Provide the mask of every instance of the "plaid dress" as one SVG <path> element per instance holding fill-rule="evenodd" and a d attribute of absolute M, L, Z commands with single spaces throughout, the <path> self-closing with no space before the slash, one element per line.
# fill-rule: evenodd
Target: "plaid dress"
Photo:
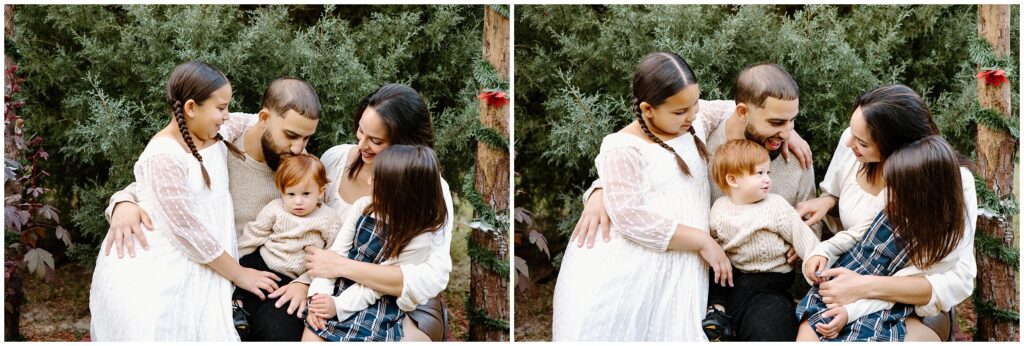
<path fill-rule="evenodd" d="M 337 321 L 337 317 L 325 321 L 325 329 L 317 329 L 305 322 L 307 328 L 328 341 L 399 341 L 403 335 L 402 324 L 404 313 L 400 310 L 395 296 L 383 296 L 378 301 L 362 311 L 351 316 L 344 321 Z M 352 247 L 347 254 L 349 258 L 358 261 L 370 263 L 380 263 L 385 259 L 380 256 L 383 245 L 383 240 L 375 229 L 376 220 L 372 216 L 363 215 L 357 220 L 356 231 Z M 335 284 L 334 296 L 338 296 L 343 290 L 354 284 L 350 279 L 338 278 Z"/>
<path fill-rule="evenodd" d="M 862 275 L 890 276 L 906 266 L 909 259 L 907 252 L 903 250 L 893 232 L 889 221 L 883 212 L 879 212 L 862 240 L 853 248 L 838 259 L 834 267 L 844 267 Z M 819 335 L 820 341 L 903 341 L 906 333 L 905 318 L 913 312 L 913 306 L 897 303 L 890 309 L 871 313 L 847 324 L 835 339 L 824 339 Z M 821 316 L 827 309 L 815 285 L 800 302 L 797 307 L 796 314 L 799 321 L 806 317 L 812 327 L 820 323 L 828 323 L 833 319 Z"/>

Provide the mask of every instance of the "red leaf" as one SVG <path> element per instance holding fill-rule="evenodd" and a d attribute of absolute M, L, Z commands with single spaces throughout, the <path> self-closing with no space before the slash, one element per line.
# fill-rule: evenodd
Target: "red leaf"
<path fill-rule="evenodd" d="M 976 77 L 983 80 L 985 84 L 989 86 L 998 87 L 1005 83 L 1009 82 L 1004 70 L 998 69 L 996 70 L 984 70 L 978 73 Z"/>
<path fill-rule="evenodd" d="M 484 92 L 479 95 L 478 94 L 478 98 L 485 101 L 488 106 L 500 109 L 508 103 L 508 101 L 506 93 L 502 91 L 487 91 L 489 92 Z"/>

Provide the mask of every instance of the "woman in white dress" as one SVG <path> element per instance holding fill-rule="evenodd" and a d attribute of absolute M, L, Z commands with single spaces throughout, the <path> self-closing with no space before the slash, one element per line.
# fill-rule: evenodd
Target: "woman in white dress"
<path fill-rule="evenodd" d="M 394 144 L 433 146 L 434 138 L 429 112 L 420 95 L 408 85 L 388 84 L 377 89 L 362 101 L 356 113 L 357 144 L 341 144 L 329 149 L 321 156 L 330 180 L 324 198 L 327 205 L 344 215 L 357 200 L 370 195 L 371 187 L 367 182 L 371 176 L 376 155 Z M 443 227 L 433 235 L 428 260 L 420 264 L 382 265 L 355 261 L 325 249 L 307 249 L 308 272 L 310 276 L 329 278 L 345 277 L 379 292 L 397 297 L 397 303 L 403 311 L 409 312 L 404 320 L 402 341 L 441 341 L 445 339 L 447 321 L 443 307 L 437 298 L 447 285 L 452 267 L 450 253 L 453 207 L 449 186 L 442 177 L 441 184 L 448 216 Z"/>
<path fill-rule="evenodd" d="M 612 238 L 608 243 L 598 242 L 591 248 L 567 247 L 553 297 L 553 341 L 707 341 L 701 325 L 707 298 L 707 270 L 710 263 L 718 282 L 730 282 L 731 267 L 724 252 L 708 233 L 709 191 L 706 161 L 708 154 L 703 144 L 706 133 L 698 112 L 699 87 L 695 76 L 685 61 L 673 52 L 651 53 L 641 61 L 634 75 L 632 87 L 636 120 L 618 132 L 604 138 L 596 163 L 605 191 L 604 197 L 612 222 Z"/>
<path fill-rule="evenodd" d="M 245 128 L 245 119 L 229 119 L 227 107 L 231 99 L 231 86 L 223 73 L 208 64 L 194 61 L 177 65 L 168 82 L 166 98 L 174 117 L 166 127 L 154 135 L 134 166 L 134 174 L 139 186 L 139 206 L 152 216 L 154 228 L 149 240 L 149 251 L 139 252 L 133 260 L 127 260 L 102 255 L 98 255 L 90 292 L 91 338 L 97 341 L 238 341 L 238 336 L 232 323 L 230 300 L 233 284 L 254 293 L 260 290 L 270 292 L 277 288 L 274 274 L 238 266 L 232 204 L 228 190 L 226 153 L 240 154 L 228 143 Z"/>
<path fill-rule="evenodd" d="M 899 84 L 881 87 L 861 95 L 855 103 L 849 126 L 843 133 L 820 187 L 823 191 L 821 197 L 797 204 L 797 212 L 808 217 L 807 224 L 813 224 L 823 219 L 830 210 L 838 208 L 839 222 L 830 218 L 825 221 L 835 233 L 872 219 L 886 206 L 887 196 L 881 172 L 887 156 L 908 144 L 939 133 L 926 104 L 911 88 Z M 850 321 L 893 302 L 914 305 L 916 314 L 907 319 L 907 341 L 935 341 L 948 338 L 951 330 L 948 311 L 972 294 L 976 269 L 973 246 L 977 215 L 977 201 L 973 173 L 967 168 L 972 165 L 961 156 L 961 180 L 966 212 L 964 234 L 955 251 L 944 258 L 935 268 L 945 268 L 949 270 L 925 269 L 926 275 L 906 276 L 863 276 L 846 271 L 824 286 L 832 288 L 821 293 L 830 303 L 846 306 Z M 916 267 L 908 266 L 906 272 L 921 272 Z M 880 292 L 872 296 L 867 292 Z"/>

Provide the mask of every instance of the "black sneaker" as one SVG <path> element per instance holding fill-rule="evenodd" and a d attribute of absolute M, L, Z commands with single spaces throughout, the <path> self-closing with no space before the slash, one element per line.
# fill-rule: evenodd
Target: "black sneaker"
<path fill-rule="evenodd" d="M 703 329 L 709 341 L 725 341 L 732 340 L 735 335 L 732 329 L 729 321 L 730 317 L 720 310 L 712 306 L 702 322 Z"/>
<path fill-rule="evenodd" d="M 237 331 L 240 336 L 244 336 L 248 334 L 249 328 L 249 324 L 246 317 L 250 314 L 237 302 L 232 302 L 232 312 L 234 325 Z"/>

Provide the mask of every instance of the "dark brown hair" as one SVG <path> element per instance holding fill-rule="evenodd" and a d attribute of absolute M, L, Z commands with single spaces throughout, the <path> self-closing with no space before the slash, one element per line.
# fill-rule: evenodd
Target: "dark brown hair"
<path fill-rule="evenodd" d="M 763 107 L 766 99 L 770 97 L 782 100 L 799 100 L 799 89 L 797 84 L 790 74 L 777 64 L 759 63 L 747 67 L 740 72 L 736 79 L 734 91 L 734 99 L 737 104 L 744 103 L 750 106 Z"/>
<path fill-rule="evenodd" d="M 388 84 L 381 87 L 362 100 L 355 114 L 355 128 L 358 129 L 360 120 L 366 108 L 371 107 L 378 113 L 388 133 L 390 144 L 419 145 L 432 148 L 434 143 L 434 135 L 430 115 L 426 105 L 418 93 L 409 86 L 398 84 Z M 357 159 L 353 164 L 349 166 L 347 174 L 349 179 L 354 179 L 363 165 L 362 159 Z"/>
<path fill-rule="evenodd" d="M 434 151 L 427 146 L 398 144 L 390 146 L 379 154 L 375 161 L 373 169 L 372 204 L 363 212 L 367 214 L 374 213 L 378 221 L 377 226 L 378 233 L 382 235 L 384 244 L 381 253 L 384 259 L 397 257 L 413 238 L 421 234 L 440 230 L 444 225 L 448 216 L 441 184 L 440 168 Z"/>
<path fill-rule="evenodd" d="M 632 80 L 633 110 L 642 129 L 649 139 L 674 154 L 678 166 L 685 175 L 691 176 L 688 166 L 675 150 L 652 133 L 644 120 L 640 104 L 645 102 L 654 107 L 661 105 L 668 98 L 674 95 L 683 89 L 698 82 L 696 77 L 687 63 L 675 53 L 669 52 L 657 52 L 646 55 L 637 67 Z M 695 134 L 694 126 L 690 126 L 688 132 L 693 135 L 699 154 L 704 161 L 708 161 L 708 153 L 704 143 Z"/>
<path fill-rule="evenodd" d="M 910 262 L 920 268 L 927 268 L 954 251 L 963 237 L 966 215 L 960 170 L 956 153 L 942 137 L 933 135 L 905 145 L 891 154 L 882 174 L 888 190 L 885 212 L 902 247 L 908 251 Z"/>
<path fill-rule="evenodd" d="M 298 184 L 306 179 L 313 179 L 321 189 L 330 182 L 325 167 L 317 157 L 307 153 L 302 153 L 297 155 L 287 155 L 283 157 L 280 165 L 274 175 L 276 188 L 283 194 L 285 189 Z"/>
<path fill-rule="evenodd" d="M 753 141 L 745 139 L 740 139 L 729 141 L 717 148 L 712 159 L 710 173 L 714 182 L 725 193 L 730 193 L 731 188 L 727 183 L 726 175 L 754 174 L 757 165 L 766 162 L 770 161 L 769 152 L 761 145 Z"/>
<path fill-rule="evenodd" d="M 276 79 L 269 84 L 264 92 L 261 104 L 261 107 L 276 112 L 282 118 L 287 111 L 292 110 L 305 117 L 312 120 L 318 120 L 321 110 L 321 104 L 315 91 L 309 83 L 299 78 L 285 76 Z"/>
<path fill-rule="evenodd" d="M 199 161 L 205 183 L 208 188 L 210 187 L 210 179 L 208 173 L 203 164 L 203 159 L 195 146 L 191 135 L 187 127 L 183 109 L 186 102 L 191 99 L 198 105 L 202 105 L 214 92 L 229 83 L 227 77 L 218 69 L 202 61 L 191 61 L 178 65 L 173 71 L 169 79 L 165 98 L 172 111 L 172 115 L 178 124 L 179 130 L 192 155 Z M 244 160 L 244 156 L 240 150 L 231 143 L 224 141 L 229 151 L 238 158 Z M 219 141 L 223 141 L 223 137 L 218 133 L 214 138 Z"/>
<path fill-rule="evenodd" d="M 890 156 L 897 150 L 909 144 L 929 136 L 940 134 L 928 107 L 920 96 L 907 86 L 899 84 L 894 84 L 877 88 L 860 95 L 856 100 L 852 108 L 851 113 L 859 107 L 868 127 L 868 132 L 879 149 L 880 161 L 863 164 L 860 169 L 870 181 L 877 181 L 881 176 L 883 167 Z"/>

